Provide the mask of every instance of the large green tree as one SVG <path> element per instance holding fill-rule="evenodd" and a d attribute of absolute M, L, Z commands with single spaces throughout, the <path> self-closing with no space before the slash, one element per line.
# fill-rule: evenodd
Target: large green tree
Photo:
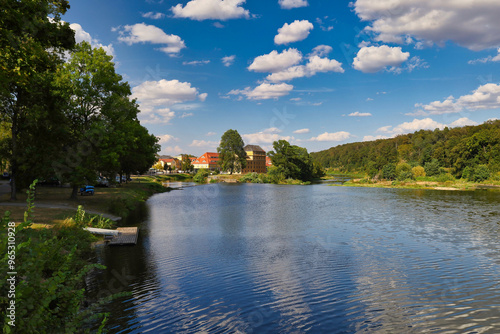
<path fill-rule="evenodd" d="M 130 87 L 115 70 L 112 58 L 101 48 L 93 48 L 85 41 L 76 46 L 69 60 L 58 72 L 56 81 L 60 94 L 65 97 L 66 138 L 60 159 L 52 164 L 59 177 L 71 183 L 73 187 L 71 198 L 76 199 L 79 184 L 94 182 L 98 173 L 108 176 L 120 175 L 146 171 L 154 162 L 159 149 L 158 139 L 147 131 L 140 123 L 137 116 L 140 111 L 136 102 L 130 99 Z"/>
<path fill-rule="evenodd" d="M 70 8 L 67 0 L 41 0 L 37 1 L 25 0 L 0 0 L 0 113 L 1 121 L 9 126 L 11 130 L 10 157 L 8 157 L 12 174 L 12 188 L 11 199 L 16 199 L 17 182 L 20 166 L 25 166 L 28 161 L 23 160 L 24 148 L 19 140 L 32 136 L 31 132 L 34 118 L 41 122 L 37 127 L 43 126 L 51 104 L 52 91 L 49 87 L 55 67 L 61 62 L 61 56 L 62 52 L 74 46 L 74 32 L 67 23 L 61 21 L 60 16 Z M 37 143 L 39 147 L 46 147 L 46 137 L 39 140 L 32 140 L 31 144 Z"/>
<path fill-rule="evenodd" d="M 237 130 L 228 130 L 222 135 L 219 147 L 217 148 L 217 152 L 220 154 L 219 159 L 219 165 L 222 171 L 229 171 L 230 174 L 241 171 L 242 169 L 246 167 L 246 159 L 247 155 L 244 149 L 244 144 L 243 140 L 239 134 Z"/>
<path fill-rule="evenodd" d="M 284 178 L 290 178 L 305 181 L 311 180 L 315 178 L 323 176 L 323 170 L 316 164 L 314 162 L 312 158 L 306 149 L 295 145 L 291 145 L 287 140 L 278 140 L 273 143 L 273 151 L 268 152 L 268 156 L 269 156 L 275 169 L 273 173 L 283 175 Z"/>

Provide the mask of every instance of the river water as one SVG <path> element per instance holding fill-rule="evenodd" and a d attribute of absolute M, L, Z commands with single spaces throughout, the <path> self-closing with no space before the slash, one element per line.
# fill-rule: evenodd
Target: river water
<path fill-rule="evenodd" d="M 259 184 L 210 184 L 154 195 L 147 203 L 148 214 L 143 221 L 136 221 L 140 229 L 139 244 L 129 247 L 102 247 L 98 249 L 99 260 L 109 268 L 95 275 L 89 284 L 92 291 L 102 297 L 118 292 L 131 291 L 131 296 L 119 298 L 106 305 L 103 310 L 111 313 L 108 324 L 110 333 L 302 333 L 500 333 L 500 192 L 488 191 L 470 192 L 336 187 L 323 184 L 304 186 L 286 186 Z"/>

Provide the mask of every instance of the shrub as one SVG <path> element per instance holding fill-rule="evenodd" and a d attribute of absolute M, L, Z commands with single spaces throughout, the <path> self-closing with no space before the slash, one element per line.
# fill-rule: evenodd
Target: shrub
<path fill-rule="evenodd" d="M 406 180 L 410 180 L 413 179 L 413 173 L 412 175 L 411 171 L 403 171 L 398 175 L 397 180 L 402 181 Z"/>
<path fill-rule="evenodd" d="M 205 169 L 200 169 L 193 178 L 194 182 L 201 183 L 205 183 L 207 182 L 207 178 L 209 174 L 209 171 Z"/>
<path fill-rule="evenodd" d="M 411 172 L 411 167 L 408 163 L 402 162 L 403 163 L 399 163 L 396 167 L 396 175 L 398 180 L 402 180 L 411 179 L 413 178 L 413 174 Z"/>
<path fill-rule="evenodd" d="M 424 167 L 426 175 L 428 176 L 432 176 L 439 175 L 441 172 L 438 160 L 434 159 L 430 162 L 425 163 Z"/>
<path fill-rule="evenodd" d="M 414 178 L 420 177 L 424 177 L 426 176 L 425 169 L 421 166 L 416 166 L 411 169 L 411 173 L 412 172 Z"/>
<path fill-rule="evenodd" d="M 472 180 L 473 178 L 474 171 L 473 170 L 470 166 L 466 166 L 463 170 L 461 175 L 462 179 Z"/>
<path fill-rule="evenodd" d="M 474 170 L 473 180 L 476 182 L 481 182 L 490 178 L 491 174 L 490 171 L 486 165 L 478 165 Z"/>
<path fill-rule="evenodd" d="M 394 180 L 396 177 L 396 166 L 393 164 L 387 164 L 383 167 L 382 172 L 382 178 L 389 180 Z"/>
<path fill-rule="evenodd" d="M 436 178 L 438 182 L 441 182 L 454 181 L 455 179 L 452 174 L 447 173 L 445 173 L 440 175 Z"/>

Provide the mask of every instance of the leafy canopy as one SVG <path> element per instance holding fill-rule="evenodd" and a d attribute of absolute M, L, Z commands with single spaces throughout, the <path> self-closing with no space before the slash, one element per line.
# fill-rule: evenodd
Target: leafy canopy
<path fill-rule="evenodd" d="M 246 159 L 247 155 L 244 149 L 244 144 L 243 140 L 237 131 L 238 130 L 228 130 L 222 135 L 219 147 L 217 148 L 217 152 L 220 154 L 219 159 L 219 165 L 223 171 L 229 171 L 231 175 L 234 172 L 238 172 L 246 167 Z"/>

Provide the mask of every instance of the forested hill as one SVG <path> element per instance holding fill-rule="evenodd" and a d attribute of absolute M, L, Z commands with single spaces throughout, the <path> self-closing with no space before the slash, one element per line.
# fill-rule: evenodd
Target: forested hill
<path fill-rule="evenodd" d="M 401 135 L 394 138 L 365 142 L 350 143 L 334 147 L 323 151 L 312 153 L 313 158 L 325 167 L 337 168 L 342 171 L 353 172 L 365 172 L 372 176 L 376 175 L 380 171 L 387 165 L 405 162 L 412 166 L 424 166 L 430 163 L 449 170 L 455 177 L 459 177 L 474 170 L 477 166 L 487 167 L 492 174 L 500 171 L 500 120 L 486 122 L 481 125 L 431 130 L 421 130 L 411 134 Z"/>

